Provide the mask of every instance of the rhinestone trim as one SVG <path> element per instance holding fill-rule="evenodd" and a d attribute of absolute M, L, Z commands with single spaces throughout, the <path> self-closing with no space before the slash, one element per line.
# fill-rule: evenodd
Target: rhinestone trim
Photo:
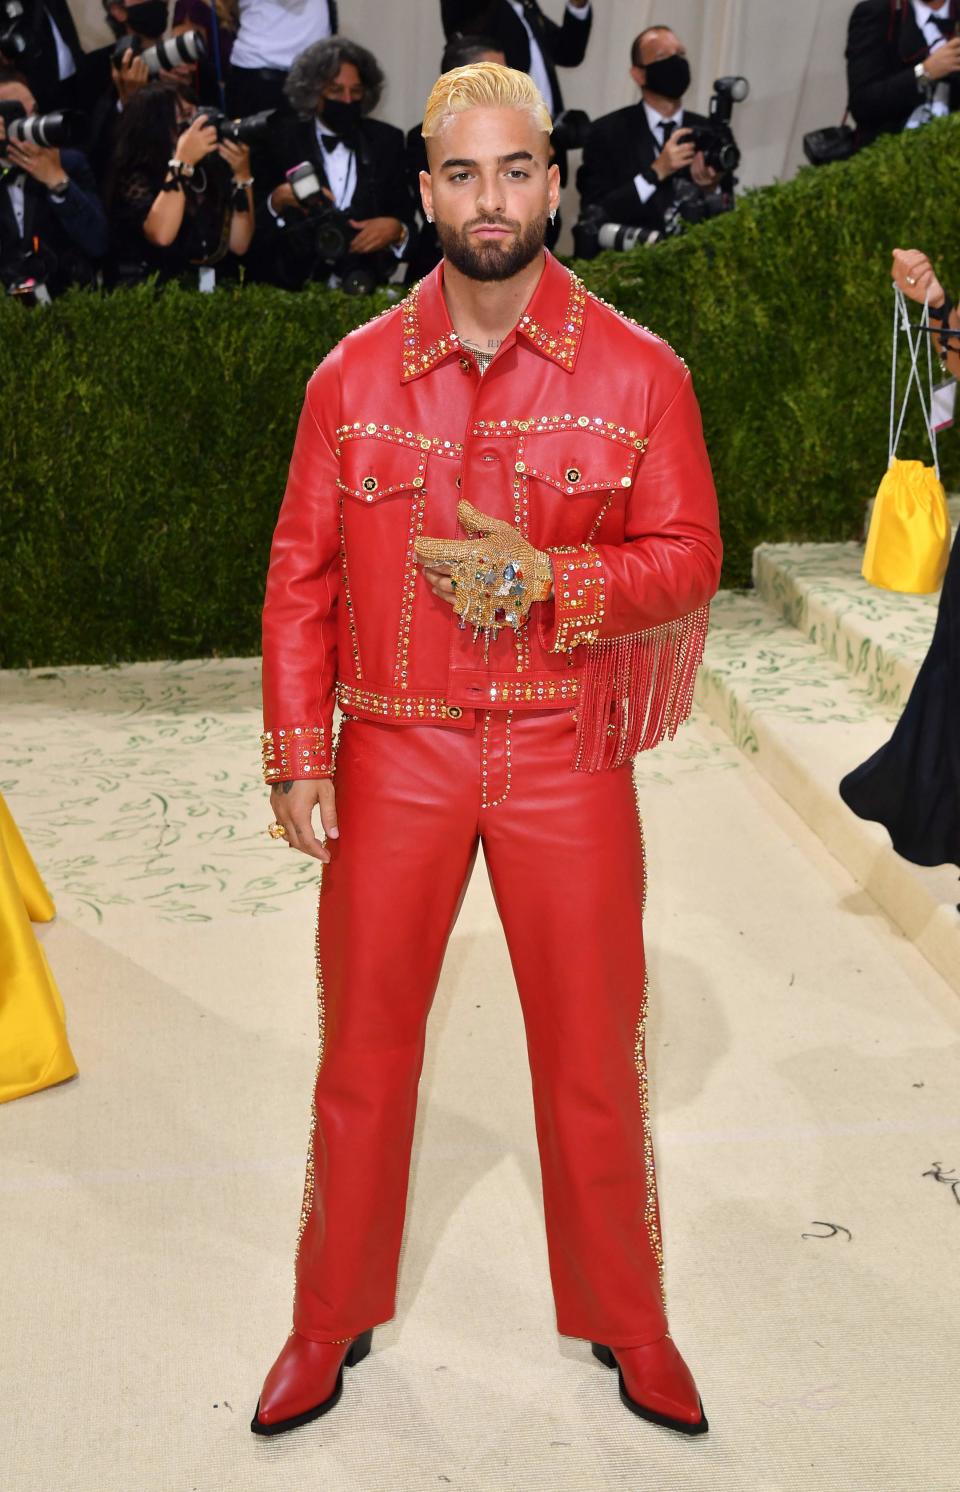
<path fill-rule="evenodd" d="M 320 725 L 281 728 L 266 730 L 260 734 L 264 778 L 267 783 L 332 775 L 333 768 L 327 754 L 325 726 Z"/>

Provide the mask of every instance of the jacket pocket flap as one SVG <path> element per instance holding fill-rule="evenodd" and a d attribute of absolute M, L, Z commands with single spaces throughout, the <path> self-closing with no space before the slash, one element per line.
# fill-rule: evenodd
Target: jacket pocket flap
<path fill-rule="evenodd" d="M 632 486 L 637 462 L 642 452 L 636 444 L 610 439 L 583 426 L 574 428 L 532 433 L 523 438 L 518 456 L 517 470 L 543 481 L 570 496 L 602 490 L 625 490 Z"/>
<path fill-rule="evenodd" d="M 344 442 L 341 448 L 340 467 L 337 484 L 341 490 L 360 500 L 372 502 L 399 492 L 421 489 L 424 485 L 429 450 L 418 446 L 365 436 Z"/>

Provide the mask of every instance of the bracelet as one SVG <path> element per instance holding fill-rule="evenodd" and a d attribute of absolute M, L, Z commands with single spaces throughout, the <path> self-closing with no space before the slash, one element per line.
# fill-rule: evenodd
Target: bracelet
<path fill-rule="evenodd" d="M 953 303 L 948 294 L 944 293 L 943 302 L 936 308 L 928 306 L 928 314 L 931 319 L 943 324 L 937 338 L 939 344 L 938 353 L 942 366 L 946 367 L 946 359 L 951 350 L 949 337 L 947 333 L 949 329 L 949 317 L 954 307 Z"/>
<path fill-rule="evenodd" d="M 195 166 L 176 157 L 171 157 L 167 163 L 167 170 L 173 170 L 178 177 L 183 176 L 192 177 L 195 171 Z"/>
<path fill-rule="evenodd" d="M 253 186 L 255 178 L 252 176 L 244 180 L 240 180 L 234 179 L 233 185 L 236 190 L 244 190 Z"/>

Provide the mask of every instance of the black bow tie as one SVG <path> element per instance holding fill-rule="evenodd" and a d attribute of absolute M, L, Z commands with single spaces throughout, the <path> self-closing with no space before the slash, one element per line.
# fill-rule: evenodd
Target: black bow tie
<path fill-rule="evenodd" d="M 955 33 L 955 21 L 949 18 L 949 16 L 932 15 L 931 17 L 945 36 L 952 37 Z"/>
<path fill-rule="evenodd" d="M 322 144 L 327 151 L 331 151 L 337 146 L 344 142 L 340 135 L 332 134 L 321 132 L 320 137 Z"/>

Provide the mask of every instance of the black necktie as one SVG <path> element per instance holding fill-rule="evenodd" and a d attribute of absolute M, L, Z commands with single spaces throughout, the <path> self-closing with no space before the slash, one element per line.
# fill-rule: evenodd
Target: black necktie
<path fill-rule="evenodd" d="M 663 145 L 665 146 L 677 127 L 677 121 L 673 120 L 661 120 L 659 127 L 661 131 Z"/>
<path fill-rule="evenodd" d="M 342 143 L 342 137 L 338 135 L 321 132 L 320 138 L 324 147 L 327 151 L 331 151 L 338 145 Z"/>
<path fill-rule="evenodd" d="M 944 35 L 951 39 L 955 34 L 956 23 L 949 16 L 931 15 L 931 17 Z"/>

